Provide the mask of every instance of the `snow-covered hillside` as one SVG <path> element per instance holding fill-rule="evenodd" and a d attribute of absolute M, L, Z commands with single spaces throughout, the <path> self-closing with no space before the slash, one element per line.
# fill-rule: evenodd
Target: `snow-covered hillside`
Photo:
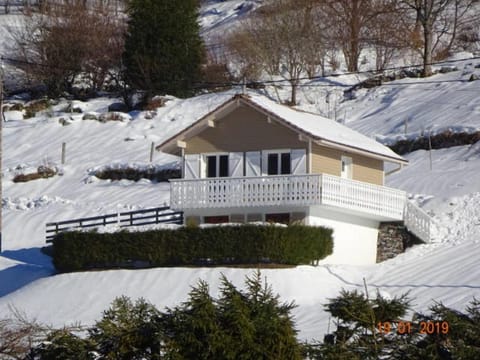
<path fill-rule="evenodd" d="M 166 105 L 153 112 L 131 112 L 128 119 L 103 123 L 93 120 L 82 120 L 84 113 L 103 113 L 118 99 L 100 98 L 87 103 L 75 102 L 74 107 L 82 108 L 83 114 L 63 112 L 71 103 L 62 100 L 50 110 L 24 121 L 20 112 L 6 112 L 8 121 L 3 124 L 2 203 L 3 212 L 2 249 L 0 256 L 0 319 L 8 314 L 11 305 L 40 321 L 58 326 L 73 322 L 92 323 L 116 296 L 124 294 L 134 298 L 143 297 L 160 307 L 171 306 L 184 300 L 191 286 L 201 279 L 208 281 L 215 295 L 222 272 L 237 285 L 242 286 L 244 278 L 254 270 L 223 268 L 169 268 L 91 272 L 55 275 L 49 258 L 39 252 L 45 241 L 45 222 L 125 210 L 158 206 L 169 202 L 169 184 L 146 181 L 101 181 L 91 175 L 91 170 L 104 165 L 119 164 L 148 165 L 151 142 L 157 144 L 215 107 L 237 92 L 233 90 L 225 93 L 209 94 L 186 100 L 170 98 Z M 301 339 L 321 339 L 328 326 L 329 318 L 322 306 L 343 288 L 362 290 L 364 277 L 372 293 L 378 289 L 385 296 L 395 296 L 409 291 L 416 311 L 424 311 L 436 300 L 461 310 L 475 296 L 480 299 L 480 179 L 480 143 L 429 152 L 422 150 L 406 155 L 410 163 L 406 168 L 387 177 L 387 185 L 405 190 L 436 219 L 438 230 L 433 244 L 417 246 L 394 259 L 371 266 L 303 266 L 291 269 L 261 270 L 284 301 L 294 300 L 298 306 L 294 312 Z M 342 76 L 305 83 L 299 90 L 300 108 L 330 116 L 367 135 L 383 141 L 446 129 L 472 131 L 480 130 L 480 81 L 467 81 L 473 73 L 480 76 L 479 58 L 450 64 L 458 67 L 458 71 L 436 75 L 427 79 L 402 79 L 373 89 L 357 91 L 355 100 L 343 101 L 343 91 L 358 80 L 358 76 Z M 241 4 L 257 6 L 259 1 L 230 0 L 225 2 L 206 1 L 202 9 L 204 31 L 227 29 L 242 14 Z M 62 175 L 23 183 L 12 183 L 16 174 L 33 170 L 43 164 L 51 164 L 60 168 Z M 153 163 L 169 167 L 177 166 L 178 158 L 156 153 Z M 66 142 L 66 164 L 61 164 L 61 144 Z M 288 99 L 288 86 L 280 90 L 281 99 Z M 276 93 L 268 87 L 265 92 L 275 100 Z M 59 122 L 62 118 L 71 124 L 64 126 Z"/>
<path fill-rule="evenodd" d="M 89 174 L 94 167 L 116 163 L 147 164 L 151 142 L 158 143 L 232 95 L 235 90 L 225 93 L 205 95 L 187 100 L 172 99 L 154 113 L 139 112 L 131 113 L 131 120 L 102 123 L 92 120 L 81 120 L 82 114 L 67 114 L 60 112 L 69 102 L 61 102 L 52 111 L 28 120 L 18 119 L 18 113 L 8 112 L 9 121 L 4 124 L 4 196 L 3 251 L 0 262 L 0 313 L 5 315 L 12 304 L 42 321 L 58 325 L 79 321 L 87 324 L 93 322 L 114 297 L 125 294 L 134 298 L 142 296 L 161 307 L 170 306 L 183 300 L 190 289 L 199 279 L 207 279 L 215 293 L 220 273 L 224 273 L 240 287 L 249 270 L 220 268 L 210 269 L 175 269 L 127 270 L 53 275 L 53 269 L 47 257 L 40 254 L 39 248 L 44 245 L 44 224 L 50 221 L 159 205 L 168 202 L 168 184 L 161 183 L 121 181 L 115 182 L 97 180 Z M 263 270 L 268 280 L 284 300 L 294 300 L 299 306 L 295 311 L 301 339 L 321 338 L 329 322 L 322 306 L 328 298 L 335 296 L 341 288 L 362 288 L 364 277 L 373 292 L 376 288 L 391 296 L 410 291 L 418 310 L 425 310 L 433 299 L 461 309 L 474 296 L 480 296 L 479 272 L 476 260 L 480 254 L 480 184 L 477 177 L 480 166 L 480 148 L 477 144 L 432 151 L 432 170 L 430 170 L 428 151 L 417 151 L 406 156 L 412 164 L 387 178 L 388 185 L 406 190 L 434 215 L 440 225 L 435 243 L 416 247 L 393 260 L 367 267 L 340 266 L 300 267 L 293 269 Z M 67 143 L 67 154 L 62 176 L 22 183 L 12 183 L 12 177 L 18 172 L 48 162 L 60 166 L 61 142 Z M 74 103 L 86 112 L 104 112 L 109 104 L 117 100 L 104 98 L 86 103 Z M 389 132 L 382 133 L 383 119 L 370 116 L 367 134 L 388 136 Z M 155 154 L 154 163 L 174 167 L 178 159 L 163 154 Z M 343 105 L 352 107 L 352 115 L 366 107 L 369 102 L 367 93 L 364 98 Z M 443 93 L 445 100 L 455 95 L 459 88 L 452 86 L 452 94 L 446 86 Z M 470 126 L 480 127 L 480 120 L 470 113 Z M 72 118 L 71 125 L 63 126 L 59 122 L 60 117 Z M 402 101 L 408 103 L 408 94 L 415 92 L 407 86 L 403 88 L 406 94 Z M 381 98 L 382 87 L 371 91 Z M 371 112 L 378 110 L 381 105 L 371 105 Z M 446 117 L 441 124 L 449 126 Z M 362 121 L 358 118 L 348 125 Z M 386 94 L 383 103 L 390 100 Z M 431 123 L 439 121 L 433 117 Z"/>

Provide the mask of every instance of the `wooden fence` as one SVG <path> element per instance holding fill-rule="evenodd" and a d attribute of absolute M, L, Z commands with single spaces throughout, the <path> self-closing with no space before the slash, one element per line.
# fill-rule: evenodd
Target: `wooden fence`
<path fill-rule="evenodd" d="M 46 223 L 46 242 L 49 244 L 57 233 L 78 229 L 83 229 L 116 224 L 121 228 L 134 226 L 138 226 L 163 223 L 168 224 L 183 224 L 183 212 L 177 211 L 173 211 L 168 207 L 161 207 L 157 208 L 153 208 L 113 214 L 109 214 L 92 217 L 81 218 L 56 222 Z"/>

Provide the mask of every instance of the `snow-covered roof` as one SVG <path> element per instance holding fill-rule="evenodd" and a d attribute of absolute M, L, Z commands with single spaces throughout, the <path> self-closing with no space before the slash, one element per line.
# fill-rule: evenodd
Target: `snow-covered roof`
<path fill-rule="evenodd" d="M 323 145 L 337 148 L 341 148 L 353 152 L 367 153 L 384 159 L 385 160 L 400 163 L 408 163 L 405 159 L 394 152 L 389 148 L 378 142 L 346 126 L 317 114 L 297 110 L 287 106 L 279 104 L 261 95 L 251 93 L 249 94 L 235 95 L 212 111 L 158 146 L 157 150 L 165 150 L 174 146 L 174 141 L 187 138 L 199 132 L 194 129 L 200 125 L 212 116 L 240 100 L 242 104 L 253 107 L 271 117 L 281 123 Z"/>
<path fill-rule="evenodd" d="M 267 111 L 273 114 L 296 128 L 300 131 L 307 133 L 316 140 L 323 140 L 334 144 L 341 145 L 372 153 L 403 162 L 406 162 L 406 160 L 384 145 L 350 128 L 335 121 L 321 116 L 317 114 L 297 110 L 287 106 L 279 104 L 263 96 L 255 94 L 249 94 L 248 100 Z"/>

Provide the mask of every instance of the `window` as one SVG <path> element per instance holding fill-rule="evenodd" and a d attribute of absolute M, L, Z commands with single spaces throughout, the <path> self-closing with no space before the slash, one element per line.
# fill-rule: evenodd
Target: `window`
<path fill-rule="evenodd" d="M 215 224 L 228 223 L 229 221 L 229 216 L 227 215 L 221 215 L 217 216 L 205 216 L 204 219 L 204 223 L 207 224 Z"/>
<path fill-rule="evenodd" d="M 207 177 L 216 177 L 217 171 L 217 165 L 216 167 L 217 161 L 217 157 L 215 156 L 207 156 Z"/>
<path fill-rule="evenodd" d="M 273 213 L 271 214 L 266 214 L 265 217 L 265 221 L 269 223 L 276 223 L 287 224 L 287 226 L 290 222 L 290 214 L 288 213 Z"/>
<path fill-rule="evenodd" d="M 291 170 L 291 164 L 290 153 L 282 153 L 281 156 L 280 162 L 281 166 L 281 170 L 280 173 L 283 174 L 290 174 Z"/>
<path fill-rule="evenodd" d="M 277 153 L 273 152 L 268 154 L 267 159 L 267 174 L 270 175 L 291 174 L 291 165 L 290 152 L 279 152 Z"/>
<path fill-rule="evenodd" d="M 268 175 L 277 174 L 278 174 L 278 154 L 268 154 L 268 172 L 267 170 Z"/>
<path fill-rule="evenodd" d="M 206 177 L 226 177 L 229 175 L 228 164 L 229 164 L 228 155 L 206 155 Z"/>

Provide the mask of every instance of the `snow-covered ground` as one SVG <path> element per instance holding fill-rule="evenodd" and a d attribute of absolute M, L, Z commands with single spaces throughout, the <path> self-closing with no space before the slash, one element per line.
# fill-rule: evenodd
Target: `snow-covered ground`
<path fill-rule="evenodd" d="M 158 206 L 169 202 L 169 184 L 146 181 L 101 181 L 91 176 L 91 169 L 111 164 L 148 166 L 151 142 L 160 143 L 234 94 L 234 90 L 226 93 L 210 94 L 185 100 L 171 98 L 165 106 L 153 112 L 133 112 L 130 120 L 101 123 L 94 120 L 82 120 L 83 114 L 61 112 L 70 104 L 63 100 L 50 111 L 24 121 L 19 112 L 7 112 L 7 122 L 3 124 L 2 205 L 3 210 L 2 251 L 0 255 L 0 318 L 7 316 L 11 305 L 42 322 L 58 326 L 74 322 L 91 324 L 116 296 L 144 297 L 161 308 L 177 304 L 185 299 L 190 288 L 200 279 L 208 280 L 215 295 L 221 272 L 239 286 L 253 270 L 224 268 L 164 268 L 141 270 L 122 270 L 55 275 L 50 259 L 39 251 L 45 240 L 45 222 L 125 210 Z M 335 297 L 342 288 L 362 290 L 364 277 L 371 292 L 377 289 L 387 296 L 395 296 L 410 291 L 416 311 L 424 311 L 436 300 L 461 310 L 474 296 L 480 298 L 480 149 L 478 144 L 431 151 L 417 151 L 407 155 L 410 165 L 386 178 L 387 185 L 405 190 L 437 220 L 438 230 L 434 243 L 415 247 L 394 259 L 371 266 L 303 266 L 290 269 L 261 270 L 284 301 L 294 300 L 298 306 L 294 312 L 301 339 L 321 339 L 328 326 L 328 314 L 322 309 L 328 298 Z M 447 128 L 456 131 L 480 130 L 480 81 L 466 82 L 473 73 L 480 75 L 479 58 L 455 63 L 459 70 L 425 79 L 403 79 L 374 89 L 358 91 L 355 100 L 341 102 L 344 89 L 357 82 L 358 76 L 342 76 L 307 83 L 299 92 L 300 108 L 330 116 L 371 137 L 386 141 L 427 131 L 437 132 Z M 229 22 L 222 19 L 240 17 L 242 9 L 235 8 L 242 4 L 255 4 L 259 2 L 230 0 L 226 2 L 207 2 L 203 9 L 204 29 L 228 27 Z M 42 164 L 51 164 L 60 168 L 63 175 L 24 183 L 12 183 L 13 177 L 19 173 L 32 171 Z M 105 113 L 109 104 L 119 100 L 103 98 L 84 103 L 75 102 L 84 112 Z M 153 164 L 175 167 L 179 158 L 156 153 Z M 60 164 L 62 143 L 66 143 L 66 164 Z M 288 86 L 279 91 L 283 99 L 288 99 Z M 62 117 L 72 123 L 64 127 L 59 122 Z M 267 88 L 270 97 L 276 94 Z"/>
<path fill-rule="evenodd" d="M 215 294 L 221 272 L 240 287 L 251 270 L 222 268 L 191 269 L 187 268 L 107 271 L 55 275 L 49 259 L 40 253 L 39 248 L 44 245 L 44 227 L 46 222 L 51 221 L 160 205 L 168 202 L 168 184 L 160 183 L 123 181 L 115 182 L 97 180 L 89 174 L 94 167 L 112 164 L 147 164 L 151 142 L 159 143 L 199 116 L 208 112 L 235 92 L 205 95 L 187 100 L 172 99 L 154 113 L 131 113 L 131 120 L 101 123 L 94 120 L 81 120 L 82 114 L 66 114 L 59 112 L 69 104 L 63 101 L 52 111 L 28 120 L 18 119 L 15 114 L 4 125 L 4 145 L 3 252 L 0 258 L 0 314 L 7 314 L 11 304 L 41 321 L 58 326 L 73 322 L 92 323 L 116 296 L 124 294 L 135 298 L 144 297 L 161 307 L 171 306 L 185 299 L 190 288 L 200 279 L 208 280 Z M 301 339 L 321 338 L 328 325 L 328 315 L 321 306 L 343 288 L 362 290 L 364 277 L 372 291 L 378 289 L 390 297 L 409 291 L 418 311 L 425 311 L 434 299 L 460 309 L 474 296 L 480 296 L 480 275 L 477 260 L 480 254 L 480 184 L 478 177 L 480 166 L 480 144 L 432 151 L 418 151 L 407 155 L 411 165 L 387 178 L 388 185 L 406 190 L 433 215 L 440 225 L 435 243 L 415 247 L 395 259 L 372 266 L 324 266 L 262 271 L 269 282 L 285 301 L 294 300 L 298 305 L 295 314 Z M 63 175 L 24 183 L 12 183 L 15 174 L 33 169 L 46 162 L 61 167 Z M 109 104 L 118 100 L 105 98 L 86 103 L 75 103 L 86 112 L 105 112 Z M 175 166 L 178 159 L 164 154 L 156 154 L 154 160 L 156 165 Z M 371 116 L 368 134 L 389 135 L 380 131 L 383 120 Z M 62 141 L 67 144 L 66 164 L 60 165 Z M 71 125 L 63 126 L 58 120 L 62 117 L 72 117 Z M 452 97 L 445 88 L 445 97 Z M 453 119 L 456 108 L 450 110 Z M 476 124 L 472 115 L 471 126 Z"/>

